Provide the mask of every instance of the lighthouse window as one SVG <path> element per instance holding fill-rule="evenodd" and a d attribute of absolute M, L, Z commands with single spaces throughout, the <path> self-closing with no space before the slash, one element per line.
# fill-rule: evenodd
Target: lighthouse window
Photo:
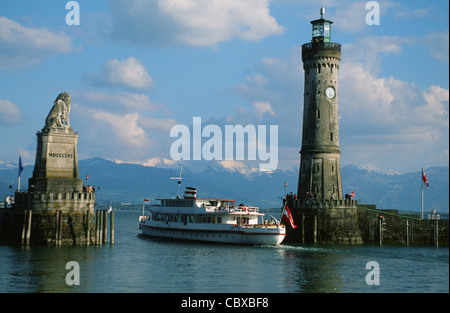
<path fill-rule="evenodd" d="M 317 119 L 320 120 L 320 110 L 317 110 Z"/>
<path fill-rule="evenodd" d="M 330 140 L 333 141 L 334 141 L 334 136 L 332 131 L 330 134 Z"/>
<path fill-rule="evenodd" d="M 313 32 L 312 36 L 315 37 L 323 36 L 324 32 L 323 25 L 313 25 Z"/>

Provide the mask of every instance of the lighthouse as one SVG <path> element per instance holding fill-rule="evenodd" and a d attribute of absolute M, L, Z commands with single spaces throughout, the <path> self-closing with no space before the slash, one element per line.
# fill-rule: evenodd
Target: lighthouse
<path fill-rule="evenodd" d="M 310 42 L 302 45 L 302 56 L 304 75 L 303 119 L 297 199 L 286 199 L 288 205 L 298 228 L 287 230 L 286 241 L 304 243 L 362 243 L 362 236 L 358 223 L 358 202 L 348 197 L 344 200 L 341 180 L 340 161 L 339 133 L 338 98 L 338 74 L 341 57 L 341 45 L 331 41 L 332 21 L 324 18 L 325 10 L 321 7 L 320 18 L 312 21 L 312 38 Z"/>
<path fill-rule="evenodd" d="M 323 200 L 328 199 L 336 200 L 343 199 L 340 168 L 339 131 L 338 104 L 338 73 L 341 56 L 341 44 L 331 42 L 331 29 L 332 21 L 323 18 L 325 11 L 322 7 L 320 19 L 311 21 L 312 27 L 312 37 L 311 42 L 302 45 L 302 57 L 304 73 L 304 93 L 302 145 L 300 151 L 301 155 L 297 195 L 301 198 L 312 197 Z"/>

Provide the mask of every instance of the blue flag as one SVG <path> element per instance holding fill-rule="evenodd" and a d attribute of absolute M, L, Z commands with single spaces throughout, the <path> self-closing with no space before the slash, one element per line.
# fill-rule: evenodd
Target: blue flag
<path fill-rule="evenodd" d="M 19 157 L 19 171 L 18 175 L 20 178 L 21 173 L 23 170 L 23 166 L 20 154 Z"/>

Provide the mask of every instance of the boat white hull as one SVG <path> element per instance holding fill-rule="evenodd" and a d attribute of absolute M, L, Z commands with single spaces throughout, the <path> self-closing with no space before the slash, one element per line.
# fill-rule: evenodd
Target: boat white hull
<path fill-rule="evenodd" d="M 141 222 L 139 225 L 143 235 L 155 237 L 168 238 L 186 240 L 202 241 L 233 244 L 250 245 L 278 245 L 283 241 L 286 235 L 284 227 L 245 227 L 229 225 L 220 225 L 214 230 L 203 228 L 201 224 L 193 225 L 188 225 L 191 227 L 186 227 L 181 223 L 161 223 Z"/>

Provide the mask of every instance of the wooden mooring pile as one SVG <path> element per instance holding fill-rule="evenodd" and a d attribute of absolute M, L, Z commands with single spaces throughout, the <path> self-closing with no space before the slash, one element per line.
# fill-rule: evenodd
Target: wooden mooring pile
<path fill-rule="evenodd" d="M 33 232 L 39 236 L 39 241 L 46 241 L 48 245 L 52 243 L 59 246 L 66 242 L 72 244 L 81 238 L 73 238 L 73 213 L 67 213 L 65 215 L 63 210 L 56 210 L 54 214 L 47 214 L 44 219 L 42 214 L 35 215 L 35 222 L 33 219 L 33 210 L 24 210 L 21 237 L 21 241 L 22 245 L 29 245 L 32 240 L 38 238 L 33 238 Z M 110 215 L 109 226 L 110 244 L 114 244 L 114 210 L 95 210 L 95 221 L 91 215 L 91 210 L 87 210 L 83 216 L 83 221 L 85 232 L 85 240 L 82 241 L 87 245 L 93 244 L 100 245 L 107 243 L 108 235 L 108 214 Z M 36 233 L 38 225 L 39 225 L 39 234 Z M 46 236 L 42 239 L 44 231 L 44 228 Z M 36 221 L 37 217 L 40 221 Z"/>

